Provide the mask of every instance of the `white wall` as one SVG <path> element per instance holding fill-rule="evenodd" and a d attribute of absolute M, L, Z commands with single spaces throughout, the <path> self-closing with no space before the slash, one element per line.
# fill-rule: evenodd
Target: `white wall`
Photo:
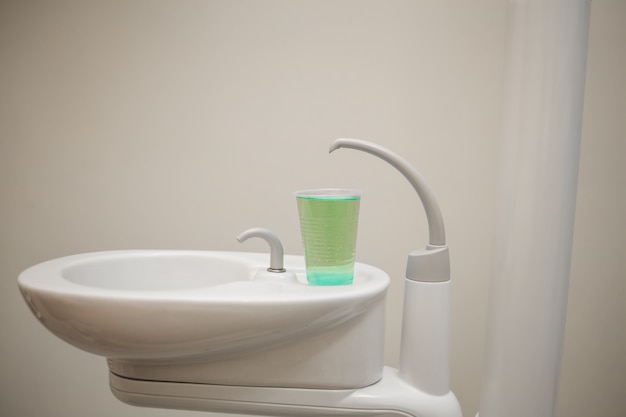
<path fill-rule="evenodd" d="M 246 227 L 265 226 L 279 233 L 288 253 L 302 254 L 292 190 L 315 186 L 349 186 L 364 189 L 357 259 L 383 268 L 393 277 L 388 296 L 387 365 L 397 365 L 403 270 L 407 252 L 426 244 L 425 220 L 416 196 L 402 177 L 379 160 L 347 150 L 328 156 L 327 147 L 336 136 L 352 136 L 379 142 L 411 160 L 437 192 L 446 222 L 453 267 L 452 384 L 468 417 L 478 410 L 490 256 L 493 192 L 503 61 L 505 6 L 503 0 L 459 1 L 154 1 L 41 1 L 0 2 L 0 379 L 0 416 L 190 416 L 198 413 L 135 408 L 119 402 L 109 393 L 105 360 L 82 352 L 53 337 L 33 318 L 16 289 L 17 273 L 36 262 L 79 252 L 125 248 L 180 248 L 266 251 L 263 243 L 249 241 L 244 249 L 233 238 Z M 626 406 L 626 272 L 623 259 L 626 254 L 626 170 L 626 3 L 619 0 L 593 1 L 573 267 L 558 416 L 622 417 Z"/>

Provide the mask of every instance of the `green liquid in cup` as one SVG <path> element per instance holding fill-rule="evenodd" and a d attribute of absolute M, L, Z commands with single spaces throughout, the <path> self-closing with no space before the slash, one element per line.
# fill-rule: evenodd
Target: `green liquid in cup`
<path fill-rule="evenodd" d="M 328 197 L 298 196 L 297 200 L 303 241 L 305 252 L 307 279 L 310 285 L 346 285 L 351 284 L 353 280 L 356 241 L 360 196 L 338 197 Z"/>

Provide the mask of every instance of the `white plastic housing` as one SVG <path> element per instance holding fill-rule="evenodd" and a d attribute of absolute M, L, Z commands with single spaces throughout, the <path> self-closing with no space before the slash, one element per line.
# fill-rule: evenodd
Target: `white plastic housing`
<path fill-rule="evenodd" d="M 344 389 L 364 387 L 373 384 L 381 378 L 383 366 L 384 316 L 384 296 L 371 301 L 367 308 L 339 324 L 313 332 L 305 332 L 297 337 L 278 340 L 275 345 L 269 345 L 240 354 L 234 351 L 232 356 L 215 360 L 207 360 L 201 357 L 195 359 L 152 362 L 148 361 L 115 359 L 108 359 L 109 369 L 115 374 L 133 379 L 190 383 L 268 387 L 326 389 Z M 227 325 L 227 318 L 215 318 Z"/>
<path fill-rule="evenodd" d="M 406 382 L 424 392 L 434 395 L 442 395 L 449 392 L 449 305 L 450 281 L 440 282 L 422 282 L 405 279 L 405 286 L 402 336 L 400 352 L 399 375 Z"/>

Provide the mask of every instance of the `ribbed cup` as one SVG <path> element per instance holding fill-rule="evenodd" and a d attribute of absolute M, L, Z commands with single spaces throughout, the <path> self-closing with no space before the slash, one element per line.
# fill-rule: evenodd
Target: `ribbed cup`
<path fill-rule="evenodd" d="M 361 193 L 357 190 L 341 189 L 317 189 L 296 192 L 306 264 L 307 278 L 310 285 L 347 285 L 352 283 L 353 277 L 360 197 Z"/>

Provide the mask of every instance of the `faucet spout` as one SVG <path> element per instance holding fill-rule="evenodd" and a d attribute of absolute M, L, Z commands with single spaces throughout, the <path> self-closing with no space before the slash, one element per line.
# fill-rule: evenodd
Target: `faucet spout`
<path fill-rule="evenodd" d="M 252 237 L 256 237 L 264 239 L 270 245 L 270 266 L 267 270 L 270 272 L 279 273 L 286 271 L 283 265 L 284 250 L 281 242 L 277 235 L 268 229 L 260 228 L 251 228 L 241 233 L 236 239 L 241 243 Z"/>
<path fill-rule="evenodd" d="M 446 246 L 444 223 L 440 208 L 433 192 L 419 172 L 408 162 L 400 156 L 384 147 L 374 143 L 358 139 L 353 139 L 341 138 L 334 141 L 329 150 L 330 153 L 340 148 L 349 148 L 362 151 L 376 156 L 392 165 L 409 181 L 417 193 L 422 203 L 425 210 L 429 228 L 429 246 Z"/>

